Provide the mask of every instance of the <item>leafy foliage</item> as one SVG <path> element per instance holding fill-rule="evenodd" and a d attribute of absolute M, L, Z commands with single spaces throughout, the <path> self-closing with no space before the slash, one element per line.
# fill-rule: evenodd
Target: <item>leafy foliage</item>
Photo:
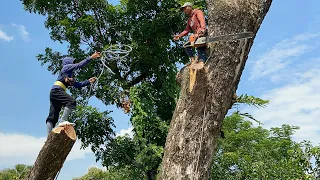
<path fill-rule="evenodd" d="M 240 96 L 236 98 L 236 102 L 233 104 L 233 108 L 237 109 L 236 110 L 235 113 L 244 117 L 246 117 L 256 122 L 260 125 L 262 124 L 259 120 L 255 119 L 252 115 L 246 112 L 243 112 L 241 108 L 240 109 L 240 105 L 242 106 L 246 105 L 253 106 L 257 108 L 261 107 L 265 107 L 268 105 L 269 101 L 270 100 L 264 100 L 260 98 L 255 97 L 251 95 L 243 94 L 240 95 Z"/>
<path fill-rule="evenodd" d="M 137 172 L 134 170 L 128 167 L 114 169 L 110 169 L 106 171 L 93 167 L 89 169 L 88 173 L 81 177 L 77 178 L 73 178 L 73 180 L 121 180 L 119 179 L 123 180 L 140 179 L 144 179 L 144 175 L 139 172 Z"/>
<path fill-rule="evenodd" d="M 178 89 L 177 86 L 175 90 L 169 87 L 173 78 L 169 77 L 167 80 L 157 79 L 151 85 L 151 82 L 146 82 L 135 87 L 131 88 L 130 95 L 133 106 L 132 115 L 130 119 L 134 129 L 134 138 L 126 137 L 117 137 L 108 147 L 108 149 L 101 151 L 102 155 L 103 165 L 107 167 L 112 166 L 124 167 L 129 166 L 136 168 L 154 178 L 154 177 L 161 162 L 167 133 L 172 114 L 175 106 L 175 100 Z M 156 88 L 153 86 L 161 86 L 161 88 Z M 171 76 L 175 76 L 175 74 L 171 72 Z"/>
<path fill-rule="evenodd" d="M 227 138 L 219 140 L 217 152 L 214 158 L 211 179 L 223 179 L 227 180 L 236 179 L 316 179 L 317 175 L 317 170 L 319 166 L 319 146 L 313 147 L 310 143 L 305 141 L 299 143 L 292 141 L 292 136 L 299 128 L 295 126 L 283 125 L 279 128 L 264 129 L 260 126 L 254 127 L 251 122 L 243 120 L 243 117 L 237 114 L 233 114 L 233 115 L 225 119 L 223 128 Z M 312 159 L 317 159 L 315 165 L 312 165 Z"/>
<path fill-rule="evenodd" d="M 235 105 L 242 104 L 244 104 L 257 107 L 257 108 L 260 107 L 266 107 L 266 106 L 269 102 L 269 100 L 263 100 L 263 99 L 252 96 L 246 94 L 242 94 L 242 95 L 238 97 L 236 102 Z"/>
<path fill-rule="evenodd" d="M 26 177 L 29 172 L 30 171 L 32 167 L 30 166 L 25 165 L 21 164 L 16 164 L 13 169 L 5 169 L 1 171 L 0 172 L 0 179 L 3 180 L 20 180 Z"/>
<path fill-rule="evenodd" d="M 84 107 L 78 105 L 76 111 L 69 117 L 72 121 L 76 123 L 76 132 L 79 138 L 82 142 L 82 147 L 85 148 L 91 146 L 92 151 L 97 154 L 97 160 L 99 159 L 101 150 L 107 147 L 109 143 L 113 140 L 115 134 L 112 127 L 115 127 L 113 119 L 108 115 L 110 111 L 101 112 L 96 108 L 89 106 Z"/>

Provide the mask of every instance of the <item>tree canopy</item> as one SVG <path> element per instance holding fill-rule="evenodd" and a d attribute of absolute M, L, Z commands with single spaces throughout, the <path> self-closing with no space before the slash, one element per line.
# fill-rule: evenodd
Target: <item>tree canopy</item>
<path fill-rule="evenodd" d="M 285 124 L 280 127 L 273 127 L 269 130 L 265 129 L 261 126 L 254 126 L 252 122 L 246 120 L 240 115 L 235 113 L 225 119 L 223 129 L 227 138 L 219 140 L 217 152 L 214 156 L 211 179 L 226 179 L 224 180 L 238 179 L 317 179 L 318 175 L 319 159 L 320 146 L 313 146 L 310 141 L 295 142 L 292 137 L 299 127 Z"/>

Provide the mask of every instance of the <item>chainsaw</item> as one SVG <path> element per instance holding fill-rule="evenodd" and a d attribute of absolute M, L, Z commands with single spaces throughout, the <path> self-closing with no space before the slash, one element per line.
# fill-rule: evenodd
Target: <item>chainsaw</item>
<path fill-rule="evenodd" d="M 184 44 L 183 47 L 199 47 L 206 46 L 207 43 L 219 41 L 230 41 L 242 39 L 253 38 L 254 34 L 253 32 L 241 32 L 243 33 L 230 34 L 222 35 L 211 37 L 207 38 L 209 37 L 203 36 L 197 37 L 194 34 L 190 35 L 189 40 L 189 41 Z"/>

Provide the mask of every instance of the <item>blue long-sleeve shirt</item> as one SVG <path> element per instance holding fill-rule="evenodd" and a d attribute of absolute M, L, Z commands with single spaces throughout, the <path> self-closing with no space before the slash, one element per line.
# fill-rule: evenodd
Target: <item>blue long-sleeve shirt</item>
<path fill-rule="evenodd" d="M 73 61 L 76 59 L 69 57 L 65 57 L 63 60 L 63 67 L 57 79 L 57 81 L 59 81 L 63 83 L 66 87 L 71 86 L 65 82 L 65 78 L 68 77 L 68 78 L 72 78 L 74 70 L 79 69 L 83 67 L 89 63 L 91 59 L 91 57 L 87 57 L 86 59 L 81 61 L 81 62 L 73 64 Z M 74 82 L 72 86 L 79 88 L 89 85 L 91 83 L 87 80 L 80 82 Z M 62 88 L 62 87 L 58 85 L 54 85 L 53 84 L 52 89 L 57 88 Z"/>

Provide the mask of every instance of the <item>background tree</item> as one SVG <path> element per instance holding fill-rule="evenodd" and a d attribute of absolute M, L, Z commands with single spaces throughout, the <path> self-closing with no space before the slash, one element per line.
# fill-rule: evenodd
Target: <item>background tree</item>
<path fill-rule="evenodd" d="M 300 128 L 296 126 L 283 125 L 280 127 L 274 127 L 269 130 L 265 129 L 261 126 L 254 127 L 251 121 L 244 120 L 244 117 L 236 113 L 224 119 L 223 129 L 227 138 L 223 139 L 219 139 L 215 157 L 214 155 L 211 175 L 211 179 L 217 180 L 222 179 L 226 180 L 243 179 L 317 179 L 318 174 L 320 146 L 312 146 L 310 142 L 306 141 L 298 142 L 293 141 L 292 136 Z"/>
<path fill-rule="evenodd" d="M 15 168 L 8 168 L 1 171 L 0 172 L 0 179 L 3 180 L 20 180 L 25 178 L 31 169 L 33 167 L 26 165 L 22 164 L 18 164 L 13 167 Z"/>
<path fill-rule="evenodd" d="M 73 178 L 73 180 L 117 180 L 122 179 L 120 180 L 139 179 L 143 179 L 144 175 L 135 171 L 130 168 L 126 167 L 127 168 L 113 168 L 106 170 L 107 171 L 94 167 L 93 167 L 88 170 L 88 173 L 81 177 L 77 178 Z"/>

